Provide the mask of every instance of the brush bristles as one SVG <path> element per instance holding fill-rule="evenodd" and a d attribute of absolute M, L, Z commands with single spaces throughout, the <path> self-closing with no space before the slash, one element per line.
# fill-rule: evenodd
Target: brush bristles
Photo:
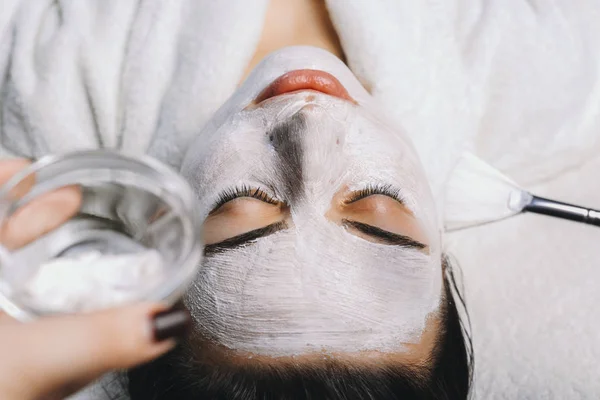
<path fill-rule="evenodd" d="M 446 191 L 445 216 L 445 224 L 446 230 L 455 230 L 486 223 L 506 218 L 521 212 L 527 201 L 526 197 L 527 193 L 521 190 L 516 183 L 485 162 L 470 153 L 465 153 L 460 159 L 449 180 Z"/>

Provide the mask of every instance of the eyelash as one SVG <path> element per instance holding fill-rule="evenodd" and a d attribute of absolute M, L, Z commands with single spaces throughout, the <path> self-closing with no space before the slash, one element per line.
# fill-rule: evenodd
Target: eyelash
<path fill-rule="evenodd" d="M 237 198 L 246 197 L 254 198 L 269 204 L 278 205 L 280 202 L 273 198 L 263 191 L 259 189 L 250 187 L 245 185 L 241 185 L 243 186 L 228 189 L 221 193 L 216 203 L 212 209 L 215 210 L 228 202 Z"/>
<path fill-rule="evenodd" d="M 345 204 L 350 204 L 368 197 L 374 195 L 378 194 L 388 196 L 402 203 L 404 202 L 399 190 L 389 185 L 377 184 L 379 185 L 369 185 L 365 188 L 358 191 L 352 193 L 351 197 L 345 200 Z"/>
<path fill-rule="evenodd" d="M 281 203 L 260 189 L 242 185 L 243 186 L 228 189 L 220 194 L 216 203 L 212 209 L 216 210 L 220 207 L 228 202 L 237 198 L 246 197 L 254 198 L 269 204 L 276 205 Z M 351 197 L 344 201 L 345 204 L 350 204 L 368 197 L 370 196 L 379 194 L 388 196 L 400 202 L 404 202 L 399 190 L 387 184 L 378 184 L 376 185 L 369 185 L 365 188 L 352 193 Z"/>

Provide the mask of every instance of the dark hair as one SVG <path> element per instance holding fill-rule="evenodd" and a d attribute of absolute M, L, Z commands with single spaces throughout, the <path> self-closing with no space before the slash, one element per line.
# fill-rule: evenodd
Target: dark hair
<path fill-rule="evenodd" d="M 459 307 L 465 311 L 463 298 L 457 286 L 451 264 L 444 259 L 445 286 L 445 299 L 441 314 L 441 328 L 428 365 L 416 367 L 404 365 L 386 364 L 380 368 L 359 367 L 330 360 L 324 360 L 315 365 L 291 365 L 251 367 L 222 362 L 203 363 L 194 361 L 181 348 L 157 360 L 128 372 L 128 389 L 131 400 L 225 400 L 284 399 L 288 400 L 321 399 L 420 399 L 453 400 L 468 399 L 471 384 L 473 359 L 471 338 L 459 315 Z"/>

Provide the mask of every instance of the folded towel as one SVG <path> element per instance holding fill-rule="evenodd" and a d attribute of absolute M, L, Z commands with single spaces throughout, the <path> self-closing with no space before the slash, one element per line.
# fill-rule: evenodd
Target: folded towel
<path fill-rule="evenodd" d="M 98 147 L 119 148 L 128 152 L 150 152 L 174 165 L 178 164 L 183 150 L 190 139 L 233 91 L 253 53 L 261 32 L 266 1 L 231 1 L 227 2 L 174 0 L 168 2 L 117 0 L 71 1 L 37 1 L 9 2 L 9 7 L 1 7 L 13 16 L 3 19 L 4 25 L 0 27 L 0 71 L 5 78 L 2 85 L 0 139 L 5 154 L 39 156 L 46 153 Z"/>

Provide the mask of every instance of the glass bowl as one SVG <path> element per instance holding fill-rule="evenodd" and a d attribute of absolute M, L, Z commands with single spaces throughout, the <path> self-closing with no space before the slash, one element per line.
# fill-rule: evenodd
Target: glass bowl
<path fill-rule="evenodd" d="M 93 150 L 44 157 L 13 176 L 0 189 L 0 307 L 14 318 L 24 321 L 42 316 L 93 311 L 138 301 L 160 301 L 171 304 L 179 299 L 195 276 L 202 258 L 201 226 L 195 207 L 195 196 L 189 185 L 178 173 L 154 159 L 144 156 L 133 157 L 107 150 Z"/>

